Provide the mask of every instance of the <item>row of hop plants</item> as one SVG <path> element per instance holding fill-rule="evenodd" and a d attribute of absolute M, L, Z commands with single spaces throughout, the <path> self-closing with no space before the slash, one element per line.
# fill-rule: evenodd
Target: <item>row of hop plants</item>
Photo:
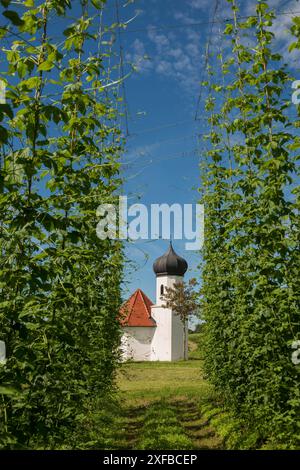
<path fill-rule="evenodd" d="M 208 149 L 202 165 L 202 199 L 206 213 L 206 226 L 203 271 L 203 316 L 205 320 L 205 367 L 207 375 L 221 395 L 224 405 L 242 419 L 247 427 L 253 429 L 260 443 L 268 441 L 287 448 L 300 447 L 300 366 L 292 361 L 293 343 L 300 339 L 299 242 L 299 152 L 298 121 L 289 116 L 297 109 L 290 103 L 292 75 L 284 64 L 282 56 L 275 51 L 274 28 L 276 17 L 267 2 L 257 0 L 255 14 L 245 19 L 235 0 L 228 0 L 233 18 L 226 26 L 217 60 L 208 67 L 206 110 L 209 117 Z M 293 32 L 298 35 L 298 40 L 293 47 L 299 47 L 299 21 L 295 19 Z"/>
<path fill-rule="evenodd" d="M 119 159 L 123 144 L 119 129 L 117 108 L 118 90 L 110 85 L 118 71 L 113 69 L 114 57 L 110 39 L 114 29 L 103 25 L 104 0 L 81 0 L 75 3 L 68 0 L 25 1 L 13 2 L 2 0 L 1 55 L 1 79 L 6 85 L 6 102 L 0 105 L 0 247 L 1 253 L 0 276 L 0 339 L 6 346 L 6 363 L 0 365 L 0 448 L 57 448 L 81 445 L 79 429 L 95 400 L 104 409 L 114 389 L 114 377 L 118 358 L 119 326 L 116 319 L 120 301 L 120 286 L 123 262 L 122 245 L 114 240 L 100 240 L 96 235 L 96 209 L 100 203 L 114 203 L 121 184 Z"/>

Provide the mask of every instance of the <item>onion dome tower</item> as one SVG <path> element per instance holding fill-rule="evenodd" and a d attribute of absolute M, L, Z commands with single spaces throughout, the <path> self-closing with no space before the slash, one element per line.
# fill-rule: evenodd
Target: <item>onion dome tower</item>
<path fill-rule="evenodd" d="M 162 305 L 162 298 L 165 292 L 165 287 L 171 287 L 176 282 L 180 282 L 188 268 L 188 265 L 185 259 L 178 255 L 173 248 L 171 241 L 169 247 L 165 254 L 155 260 L 153 264 L 153 269 L 156 276 L 156 305 Z"/>
<path fill-rule="evenodd" d="M 188 265 L 185 259 L 178 255 L 173 248 L 171 241 L 170 245 L 166 253 L 155 260 L 153 265 L 153 269 L 156 276 L 156 303 L 152 307 L 152 316 L 156 323 L 156 329 L 152 343 L 152 360 L 157 360 L 170 361 L 182 359 L 187 356 L 187 325 L 184 325 L 179 315 L 174 313 L 170 307 L 166 308 L 164 296 L 166 292 L 166 288 L 172 288 L 175 284 L 183 281 L 184 275 L 188 269 Z"/>
<path fill-rule="evenodd" d="M 160 257 L 156 259 L 153 265 L 153 270 L 157 277 L 170 275 L 175 276 L 179 276 L 183 277 L 186 271 L 187 271 L 188 265 L 185 259 L 179 256 L 174 250 L 171 241 L 169 247 L 165 254 Z"/>

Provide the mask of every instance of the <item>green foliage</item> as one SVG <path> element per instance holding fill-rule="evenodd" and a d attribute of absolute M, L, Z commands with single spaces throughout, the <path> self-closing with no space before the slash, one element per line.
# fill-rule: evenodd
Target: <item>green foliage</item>
<path fill-rule="evenodd" d="M 69 444 L 62 443 L 60 449 L 66 448 L 89 450 L 116 449 L 122 446 L 122 438 L 124 438 L 124 429 L 122 421 L 122 410 L 119 404 L 116 400 L 115 394 L 111 395 L 105 394 L 103 396 L 99 395 L 86 406 L 85 415 L 80 424 L 72 435 Z"/>
<path fill-rule="evenodd" d="M 49 0 L 36 5 L 30 1 L 24 1 L 22 11 L 4 10 L 4 16 L 11 21 L 7 26 L 6 64 L 3 75 L 7 84 L 7 104 L 1 106 L 0 225 L 1 266 L 0 271 L 0 339 L 6 342 L 8 362 L 0 367 L 0 448 L 54 448 L 72 446 L 74 434 L 84 421 L 93 400 L 100 397 L 104 403 L 112 394 L 120 333 L 117 318 L 120 301 L 120 285 L 122 274 L 122 246 L 118 241 L 98 239 L 96 235 L 96 209 L 100 203 L 116 201 L 116 190 L 120 187 L 119 162 L 122 144 L 118 129 L 115 124 L 117 113 L 114 107 L 115 93 L 100 87 L 108 81 L 109 70 L 105 70 L 102 56 L 90 57 L 89 51 L 97 48 L 96 39 L 90 32 L 91 24 L 90 11 L 94 21 L 101 16 L 93 7 L 101 7 L 102 2 L 81 1 L 81 15 L 65 32 L 65 40 L 59 45 L 53 43 L 47 32 L 51 15 L 64 15 L 72 2 Z M 1 2 L 6 8 L 10 2 Z"/>
<path fill-rule="evenodd" d="M 285 99 L 285 91 L 290 89 L 290 77 L 281 63 L 281 55 L 273 53 L 273 34 L 270 30 L 274 17 L 267 4 L 257 1 L 256 15 L 244 22 L 238 19 L 238 9 L 234 0 L 230 0 L 233 17 L 232 25 L 226 27 L 225 34 L 231 41 L 231 57 L 224 61 L 222 52 L 219 56 L 222 77 L 221 84 L 210 69 L 209 95 L 206 108 L 210 115 L 210 148 L 203 166 L 202 197 L 206 213 L 206 226 L 203 277 L 203 317 L 206 321 L 205 331 L 205 367 L 207 375 L 222 395 L 227 406 L 253 429 L 253 433 L 263 440 L 273 440 L 291 448 L 299 445 L 300 408 L 299 369 L 291 360 L 291 343 L 300 338 L 299 259 L 299 190 L 297 186 L 298 158 L 294 128 L 286 112 L 290 103 Z"/>
<path fill-rule="evenodd" d="M 212 427 L 223 440 L 226 449 L 233 450 L 256 450 L 261 448 L 261 437 L 258 431 L 250 427 L 247 422 L 242 420 L 231 412 L 225 409 L 219 404 L 211 399 L 209 403 L 201 406 L 201 411 Z M 277 447 L 278 443 L 276 443 Z"/>
<path fill-rule="evenodd" d="M 297 16 L 293 18 L 293 24 L 291 30 L 292 33 L 296 40 L 296 41 L 290 44 L 289 50 L 291 51 L 295 49 L 300 49 L 300 17 L 298 16 Z"/>

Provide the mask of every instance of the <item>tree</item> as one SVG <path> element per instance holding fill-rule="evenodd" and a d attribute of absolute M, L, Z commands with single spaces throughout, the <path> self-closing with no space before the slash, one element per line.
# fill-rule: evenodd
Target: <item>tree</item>
<path fill-rule="evenodd" d="M 162 306 L 165 308 L 170 308 L 175 314 L 179 316 L 183 324 L 184 331 L 183 329 L 184 340 L 183 344 L 184 352 L 184 360 L 187 360 L 187 336 L 188 320 L 192 315 L 196 315 L 199 309 L 198 294 L 194 289 L 196 285 L 196 279 L 192 279 L 187 283 L 181 281 L 177 282 L 171 287 L 165 287 L 165 293 L 163 297 L 165 304 Z"/>

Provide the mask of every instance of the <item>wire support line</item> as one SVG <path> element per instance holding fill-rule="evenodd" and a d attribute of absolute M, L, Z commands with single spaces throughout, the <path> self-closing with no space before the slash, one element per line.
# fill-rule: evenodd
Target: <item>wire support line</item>
<path fill-rule="evenodd" d="M 216 15 L 219 7 L 219 0 L 215 0 L 215 3 L 213 13 L 211 26 L 206 46 L 205 60 L 204 65 L 201 72 L 200 85 L 200 91 L 199 93 L 196 107 L 195 120 L 197 122 L 198 118 L 199 109 L 202 97 L 202 91 L 203 89 L 202 84 L 205 72 L 207 70 L 209 58 L 211 42 L 214 24 L 214 20 L 216 19 Z"/>
<path fill-rule="evenodd" d="M 234 20 L 231 18 L 224 18 L 222 19 L 216 19 L 209 21 L 197 22 L 193 22 L 186 24 L 167 25 L 149 26 L 147 28 L 125 29 L 119 32 L 122 34 L 126 34 L 142 32 L 148 32 L 152 30 L 159 31 L 159 30 L 186 29 L 184 28 L 203 26 L 218 24 L 229 23 Z M 300 9 L 299 11 L 279 12 L 273 12 L 278 17 L 283 16 L 300 15 Z M 254 15 L 244 15 L 237 18 L 240 21 L 245 20 L 251 18 L 258 18 L 258 15 L 252 14 Z"/>
<path fill-rule="evenodd" d="M 120 53 L 120 60 L 121 84 L 123 96 L 124 104 L 125 125 L 126 129 L 126 136 L 129 136 L 128 109 L 128 104 L 127 99 L 125 82 L 124 78 L 125 74 L 124 69 L 124 52 L 120 27 L 121 25 L 120 21 L 119 4 L 119 0 L 115 0 L 116 14 L 116 18 L 118 26 L 118 37 Z"/>

